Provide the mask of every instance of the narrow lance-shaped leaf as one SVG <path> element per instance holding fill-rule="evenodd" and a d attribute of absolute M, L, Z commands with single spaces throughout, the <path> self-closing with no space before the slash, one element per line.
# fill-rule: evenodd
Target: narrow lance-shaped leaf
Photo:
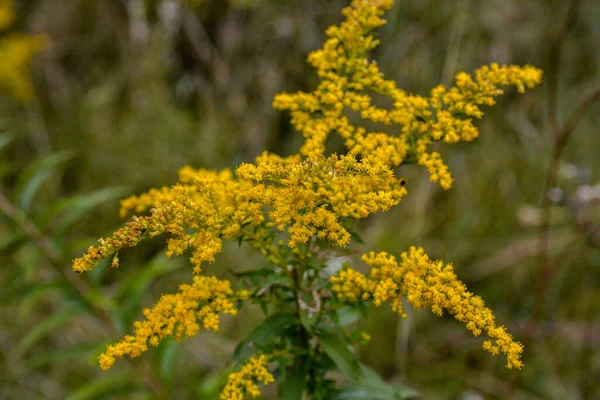
<path fill-rule="evenodd" d="M 283 331 L 293 324 L 298 322 L 295 315 L 288 313 L 278 313 L 264 320 L 255 330 L 251 332 L 249 336 L 237 347 L 233 357 L 234 361 L 243 361 L 252 355 L 257 347 L 263 346 L 269 342 L 272 338 L 280 336 Z"/>
<path fill-rule="evenodd" d="M 69 160 L 73 157 L 74 153 L 70 151 L 60 151 L 62 152 L 51 153 L 37 160 L 24 170 L 17 179 L 14 192 L 15 201 L 19 208 L 26 212 L 30 210 L 34 197 L 40 188 L 54 172 L 55 168 Z"/>

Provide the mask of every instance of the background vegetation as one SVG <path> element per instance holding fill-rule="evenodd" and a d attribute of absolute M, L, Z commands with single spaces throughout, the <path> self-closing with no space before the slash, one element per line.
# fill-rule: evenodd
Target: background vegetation
<path fill-rule="evenodd" d="M 32 69 L 36 97 L 23 104 L 3 95 L 0 105 L 0 399 L 216 398 L 226 376 L 221 373 L 240 338 L 255 327 L 260 310 L 248 309 L 239 317 L 223 319 L 223 333 L 205 333 L 181 343 L 169 342 L 135 362 L 123 362 L 104 374 L 95 360 L 106 344 L 121 337 L 141 311 L 190 276 L 186 258 L 166 260 L 159 245 L 146 244 L 120 255 L 122 268 L 114 270 L 105 265 L 90 275 L 79 276 L 70 271 L 70 261 L 96 240 L 119 226 L 118 198 L 175 182 L 177 169 L 185 164 L 210 168 L 234 167 L 266 150 L 286 154 L 297 150 L 301 138 L 289 126 L 286 114 L 270 108 L 275 92 L 313 89 L 317 77 L 305 61 L 306 54 L 321 44 L 326 26 L 339 21 L 345 1 L 287 0 L 115 0 L 87 1 L 17 0 L 17 21 L 9 30 L 49 35 L 51 45 L 35 59 Z M 412 244 L 422 245 L 431 256 L 454 262 L 458 276 L 496 312 L 499 320 L 526 345 L 523 371 L 506 371 L 502 359 L 480 352 L 480 343 L 451 318 L 438 318 L 426 312 L 411 312 L 404 321 L 385 308 L 372 310 L 363 328 L 376 339 L 361 349 L 361 359 L 392 382 L 401 381 L 417 389 L 424 399 L 600 399 L 600 163 L 600 74 L 600 4 L 590 0 L 421 1 L 401 0 L 388 15 L 375 56 L 384 72 L 407 90 L 422 94 L 439 82 L 450 83 L 454 73 L 492 62 L 535 65 L 545 70 L 545 84 L 522 97 L 512 90 L 479 123 L 483 135 L 477 142 L 441 148 L 457 182 L 449 193 L 430 183 L 424 169 L 403 166 L 410 194 L 399 208 L 361 223 L 365 248 L 398 253 Z M 205 271 L 219 276 L 260 265 L 247 248 L 231 245 Z"/>

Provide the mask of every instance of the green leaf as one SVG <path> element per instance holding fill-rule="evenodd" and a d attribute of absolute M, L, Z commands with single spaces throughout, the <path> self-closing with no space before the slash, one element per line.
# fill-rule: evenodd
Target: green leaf
<path fill-rule="evenodd" d="M 173 339 L 163 340 L 158 349 L 159 353 L 156 362 L 161 380 L 168 382 L 172 381 L 175 375 L 176 370 L 175 365 L 179 356 L 181 348 L 181 344 Z"/>
<path fill-rule="evenodd" d="M 377 373 L 365 365 L 360 363 L 360 369 L 361 375 L 358 383 L 350 386 L 340 391 L 333 399 L 334 400 L 360 399 L 387 400 L 396 400 L 413 399 L 418 398 L 418 392 L 408 387 L 393 385 L 387 383 L 382 380 Z"/>
<path fill-rule="evenodd" d="M 299 357 L 293 365 L 290 372 L 285 377 L 285 379 L 281 382 L 279 400 L 302 400 L 303 394 L 306 390 L 307 382 L 306 378 L 309 370 L 309 359 L 306 357 Z"/>
<path fill-rule="evenodd" d="M 359 303 L 358 301 L 357 307 L 363 317 L 363 318 L 368 319 L 368 310 L 366 305 L 364 302 L 360 301 Z"/>
<path fill-rule="evenodd" d="M 350 232 L 351 240 L 352 240 L 361 244 L 363 244 L 365 243 L 359 234 L 355 232 Z"/>
<path fill-rule="evenodd" d="M 34 309 L 37 302 L 44 298 L 48 293 L 56 291 L 59 292 L 68 293 L 72 288 L 71 284 L 63 278 L 58 277 L 48 282 L 40 283 L 35 283 L 27 288 L 22 289 L 18 297 L 22 315 L 27 314 L 29 311 Z"/>
<path fill-rule="evenodd" d="M 268 303 L 264 301 L 260 301 L 260 305 L 261 311 L 265 317 L 268 317 Z"/>
<path fill-rule="evenodd" d="M 297 317 L 290 313 L 279 313 L 273 315 L 265 320 L 249 334 L 247 338 L 239 344 L 234 353 L 233 360 L 237 362 L 245 360 L 252 355 L 257 347 L 259 348 L 267 344 L 272 339 L 279 336 L 290 326 L 298 323 Z"/>
<path fill-rule="evenodd" d="M 273 267 L 263 267 L 265 268 L 252 269 L 240 271 L 236 271 L 229 268 L 229 272 L 238 277 L 244 277 L 267 276 L 275 271 Z"/>
<path fill-rule="evenodd" d="M 12 132 L 5 132 L 0 135 L 0 151 L 1 151 L 16 138 L 16 135 Z"/>
<path fill-rule="evenodd" d="M 366 399 L 375 400 L 393 400 L 387 394 L 382 397 L 381 394 L 373 392 L 372 390 L 366 387 L 359 385 L 353 385 L 348 387 L 347 387 L 334 396 L 332 400 L 348 400 L 353 399 L 362 400 Z"/>
<path fill-rule="evenodd" d="M 17 205 L 25 212 L 29 211 L 35 195 L 40 188 L 52 174 L 55 168 L 69 160 L 73 157 L 74 153 L 70 151 L 63 151 L 52 153 L 40 158 L 34 162 L 21 173 L 17 179 L 14 192 Z"/>
<path fill-rule="evenodd" d="M 0 179 L 2 179 L 7 176 L 13 174 L 18 169 L 16 165 L 12 162 L 8 162 L 4 160 L 4 162 L 0 163 Z"/>
<path fill-rule="evenodd" d="M 231 367 L 229 367 L 220 372 L 204 377 L 203 377 L 196 391 L 198 399 L 211 400 L 213 399 L 217 400 L 223 387 L 226 383 L 229 375 L 232 371 Z"/>
<path fill-rule="evenodd" d="M 319 317 L 319 313 L 313 313 L 309 318 L 309 315 L 304 311 L 302 311 L 300 315 L 300 320 L 302 324 L 306 329 L 309 332 L 313 330 L 313 328 L 317 321 Z"/>
<path fill-rule="evenodd" d="M 133 373 L 127 373 L 119 372 L 103 375 L 99 378 L 85 384 L 78 389 L 67 398 L 67 400 L 82 400 L 105 399 L 112 395 L 123 393 L 129 393 L 139 387 L 138 376 Z"/>
<path fill-rule="evenodd" d="M 42 353 L 32 357 L 27 362 L 27 366 L 33 369 L 42 367 L 46 365 L 58 365 L 65 362 L 70 359 L 75 358 L 82 358 L 85 354 L 93 351 L 98 347 L 98 343 L 88 344 L 75 345 L 68 348 L 59 350 Z"/>
<path fill-rule="evenodd" d="M 27 334 L 24 338 L 20 340 L 15 349 L 17 355 L 21 355 L 29 349 L 44 337 L 65 324 L 69 322 L 74 318 L 82 313 L 83 309 L 71 309 L 66 311 L 59 313 L 53 315 L 38 325 Z"/>
<path fill-rule="evenodd" d="M 338 318 L 335 322 L 341 326 L 345 326 L 353 324 L 357 322 L 360 318 L 357 308 L 349 306 L 345 306 L 337 310 L 334 315 Z"/>
<path fill-rule="evenodd" d="M 27 241 L 27 236 L 20 231 L 15 232 L 11 232 L 4 234 L 0 237 L 0 254 L 9 254 L 18 249 L 21 245 Z"/>
<path fill-rule="evenodd" d="M 91 210 L 103 203 L 123 197 L 129 193 L 130 188 L 123 186 L 101 189 L 88 194 L 73 196 L 58 202 L 53 206 L 46 217 L 46 221 L 54 220 L 50 226 L 55 235 L 61 236 L 80 218 L 85 215 Z"/>
<path fill-rule="evenodd" d="M 343 374 L 352 379 L 358 379 L 361 371 L 357 360 L 353 353 L 349 350 L 347 345 L 342 341 L 340 337 L 330 333 L 322 333 L 319 337 L 319 343 L 325 352 Z"/>

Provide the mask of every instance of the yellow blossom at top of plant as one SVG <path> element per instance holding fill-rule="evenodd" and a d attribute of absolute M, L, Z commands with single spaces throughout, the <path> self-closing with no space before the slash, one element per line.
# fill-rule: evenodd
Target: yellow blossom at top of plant
<path fill-rule="evenodd" d="M 190 337 L 196 335 L 200 330 L 201 325 L 207 330 L 217 331 L 219 327 L 219 312 L 231 315 L 236 315 L 235 301 L 244 300 L 248 297 L 248 292 L 244 291 L 234 292 L 229 281 L 216 279 L 215 277 L 195 276 L 192 285 L 184 284 L 180 286 L 178 293 L 163 295 L 153 308 L 144 310 L 145 321 L 134 322 L 135 334 L 125 336 L 122 341 L 109 346 L 99 359 L 101 368 L 107 370 L 113 365 L 116 359 L 126 356 L 133 358 L 138 357 L 144 352 L 148 350 L 148 346 L 157 346 L 166 336 L 172 336 L 178 341 L 184 336 Z"/>
<path fill-rule="evenodd" d="M 48 40 L 46 36 L 42 35 L 32 35 L 17 33 L 12 33 L 0 39 L 0 89 L 4 90 L 20 101 L 26 101 L 32 98 L 33 92 L 29 68 L 33 55 L 46 47 Z M 12 0 L 0 0 L 0 30 L 8 28 L 14 20 L 15 16 L 14 6 Z"/>
<path fill-rule="evenodd" d="M 332 289 L 339 299 L 351 303 L 361 300 L 372 299 L 377 306 L 389 301 L 394 311 L 404 316 L 401 299 L 405 296 L 415 308 L 428 307 L 437 315 L 441 316 L 444 310 L 463 323 L 476 337 L 485 331 L 491 340 L 484 341 L 483 348 L 494 354 L 501 352 L 507 356 L 507 368 L 522 368 L 520 357 L 523 345 L 514 341 L 511 335 L 507 333 L 505 328 L 496 326 L 493 312 L 486 307 L 483 300 L 469 292 L 464 284 L 458 280 L 451 264 L 430 260 L 422 248 L 411 247 L 409 252 L 403 252 L 400 263 L 392 256 L 384 252 L 378 253 L 373 252 L 363 255 L 363 260 L 372 267 L 368 277 L 350 268 L 345 268 L 336 276 L 331 277 Z"/>
<path fill-rule="evenodd" d="M 227 383 L 221 393 L 220 400 L 244 400 L 246 394 L 255 398 L 261 395 L 258 383 L 267 384 L 274 382 L 274 378 L 267 367 L 269 359 L 266 355 L 261 355 L 252 357 L 245 363 L 239 371 L 230 373 L 228 379 Z"/>
<path fill-rule="evenodd" d="M 334 155 L 328 158 L 321 156 L 311 157 L 299 162 L 292 161 L 265 154 L 257 160 L 257 164 L 241 164 L 235 172 L 241 178 L 255 181 L 259 183 L 247 192 L 248 200 L 269 206 L 269 217 L 280 230 L 287 229 L 290 236 L 289 245 L 293 247 L 298 243 L 304 243 L 314 236 L 328 240 L 336 246 L 345 246 L 350 239 L 350 234 L 341 223 L 344 218 L 360 219 L 380 210 L 386 210 L 399 203 L 406 192 L 403 181 L 395 177 L 393 172 L 384 164 L 368 160 L 358 161 L 351 155 L 340 156 Z"/>
<path fill-rule="evenodd" d="M 112 237 L 99 239 L 100 246 L 91 246 L 84 255 L 73 262 L 73 270 L 80 272 L 92 270 L 102 260 L 116 253 L 123 248 L 136 246 L 140 241 L 165 233 L 169 234 L 167 256 L 179 255 L 189 248 L 194 250 L 190 260 L 196 273 L 200 272 L 202 262 L 213 262 L 216 254 L 221 251 L 223 241 L 235 238 L 242 234 L 242 225 L 258 225 L 264 221 L 264 210 L 261 204 L 244 201 L 242 194 L 252 187 L 252 183 L 236 180 L 229 170 L 218 172 L 203 170 L 194 171 L 186 167 L 183 179 L 184 184 L 124 200 L 122 204 L 122 214 L 128 213 L 131 209 L 142 210 L 153 207 L 149 216 L 134 217 L 125 226 L 114 233 Z M 118 258 L 112 265 L 118 267 Z"/>
<path fill-rule="evenodd" d="M 303 134 L 305 141 L 300 151 L 304 156 L 311 157 L 325 153 L 327 137 L 333 132 L 337 132 L 343 139 L 351 155 L 374 158 L 387 163 L 392 167 L 397 167 L 409 158 L 413 158 L 428 170 L 432 181 L 438 182 L 445 190 L 452 186 L 452 178 L 439 153 L 426 151 L 432 141 L 451 143 L 474 140 L 479 133 L 472 120 L 483 115 L 478 105 L 494 105 L 494 97 L 503 93 L 501 86 L 514 85 L 521 92 L 540 83 L 542 71 L 531 66 L 522 67 L 491 64 L 476 71 L 474 80 L 469 74 L 462 72 L 456 75 L 455 86 L 449 89 L 441 85 L 433 89 L 429 97 L 411 94 L 399 89 L 394 81 L 385 79 L 376 62 L 367 59 L 367 52 L 379 44 L 379 40 L 373 37 L 372 30 L 386 23 L 380 16 L 394 4 L 391 0 L 355 0 L 343 11 L 346 19 L 340 26 L 332 26 L 327 31 L 328 39 L 322 48 L 311 53 L 307 59 L 317 70 L 320 80 L 318 87 L 311 93 L 300 92 L 293 94 L 282 93 L 276 96 L 273 103 L 275 108 L 290 111 L 292 125 Z M 399 127 L 385 130 L 398 132 L 394 134 L 377 131 L 370 132 L 351 121 L 360 119 L 369 120 L 382 126 Z M 390 109 L 375 105 L 370 92 L 389 98 L 394 103 Z"/>

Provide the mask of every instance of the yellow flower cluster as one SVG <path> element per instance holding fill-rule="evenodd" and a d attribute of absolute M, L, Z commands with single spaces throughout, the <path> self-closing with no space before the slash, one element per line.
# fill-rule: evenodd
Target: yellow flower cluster
<path fill-rule="evenodd" d="M 330 133 L 336 132 L 344 139 L 346 147 L 352 155 L 380 160 L 395 168 L 408 158 L 413 157 L 428 170 L 432 181 L 437 182 L 446 190 L 452 186 L 452 177 L 438 152 L 427 153 L 427 147 L 433 141 L 443 141 L 449 143 L 474 140 L 479 134 L 471 119 L 483 116 L 478 105 L 494 105 L 494 97 L 502 94 L 501 86 L 514 85 L 521 92 L 540 83 L 542 71 L 531 66 L 521 67 L 492 64 L 475 71 L 475 81 L 469 74 L 462 72 L 456 75 L 456 85 L 448 90 L 441 85 L 433 89 L 429 97 L 411 94 L 397 88 L 394 81 L 385 79 L 376 62 L 367 59 L 367 53 L 380 43 L 371 33 L 373 29 L 386 23 L 380 16 L 393 5 L 393 0 L 355 0 L 343 11 L 347 19 L 339 26 L 332 26 L 327 31 L 328 38 L 322 49 L 312 52 L 307 59 L 316 68 L 321 81 L 316 90 L 311 93 L 300 92 L 293 94 L 282 93 L 276 96 L 273 104 L 275 108 L 290 111 L 292 124 L 306 139 L 299 153 L 311 158 L 325 153 L 327 139 Z M 364 120 L 369 120 L 379 125 L 398 126 L 398 136 L 382 132 L 368 132 L 365 128 L 352 124 L 348 115 L 348 110 L 357 114 Z M 394 103 L 390 109 L 375 106 L 369 91 L 388 98 Z"/>
<path fill-rule="evenodd" d="M 166 186 L 159 189 L 150 188 L 149 192 L 134 196 L 136 195 L 121 200 L 120 217 L 124 218 L 132 214 L 137 214 L 142 213 L 154 207 L 161 206 L 168 204 L 175 200 L 177 196 L 176 191 L 173 186 L 170 187 Z M 215 179 L 228 180 L 231 176 L 230 170 L 216 171 L 201 169 L 197 170 L 189 166 L 184 166 L 178 171 L 179 183 L 186 195 L 193 201 L 198 192 L 195 182 L 198 177 L 203 176 Z"/>
<path fill-rule="evenodd" d="M 221 251 L 223 240 L 233 239 L 241 235 L 243 225 L 257 225 L 264 221 L 264 210 L 261 204 L 243 201 L 243 194 L 252 187 L 252 183 L 236 180 L 230 170 L 216 172 L 204 170 L 193 170 L 187 166 L 180 173 L 184 184 L 149 192 L 137 197 L 128 198 L 123 201 L 121 212 L 124 216 L 132 210 L 143 210 L 152 207 L 150 216 L 134 217 L 125 226 L 113 234 L 112 238 L 99 238 L 99 246 L 91 246 L 84 255 L 73 262 L 73 270 L 80 272 L 92 270 L 103 259 L 115 254 L 122 248 L 136 246 L 140 241 L 165 233 L 169 233 L 167 256 L 180 255 L 190 247 L 194 250 L 190 260 L 196 273 L 200 272 L 202 262 L 213 262 L 216 254 Z M 118 266 L 118 262 L 114 262 L 112 266 Z"/>
<path fill-rule="evenodd" d="M 43 35 L 31 35 L 16 33 L 12 33 L 1 39 L 0 40 L 0 88 L 6 90 L 19 101 L 27 101 L 32 97 L 33 93 L 28 67 L 34 54 L 44 49 L 47 44 L 47 38 Z M 15 16 L 14 6 L 12 0 L 0 0 L 0 31 L 6 29 L 13 23 Z"/>
<path fill-rule="evenodd" d="M 222 392 L 220 398 L 222 400 L 243 400 L 247 394 L 255 398 L 261 395 L 258 384 L 261 383 L 265 385 L 274 382 L 274 378 L 267 367 L 269 359 L 266 355 L 261 355 L 257 357 L 251 357 L 242 367 L 238 372 L 233 372 L 229 375 L 227 383 Z"/>
<path fill-rule="evenodd" d="M 281 231 L 287 228 L 290 237 L 289 247 L 306 242 L 315 235 L 341 247 L 345 246 L 350 240 L 350 234 L 341 223 L 343 218 L 361 219 L 379 210 L 386 210 L 397 204 L 406 193 L 403 181 L 395 177 L 393 172 L 386 165 L 366 160 L 358 161 L 351 155 L 340 156 L 334 155 L 327 158 L 323 156 L 309 157 L 299 162 L 290 161 L 271 155 L 266 154 L 257 159 L 257 164 L 241 164 L 236 171 L 238 177 L 257 182 L 256 186 L 246 193 L 248 201 L 261 203 L 269 207 L 269 217 Z"/>
<path fill-rule="evenodd" d="M 403 180 L 396 177 L 394 170 L 406 161 L 415 161 L 428 170 L 431 180 L 448 190 L 452 184 L 452 177 L 440 154 L 428 148 L 435 142 L 453 143 L 474 140 L 480 134 L 472 120 L 482 118 L 481 105 L 491 106 L 506 86 L 515 86 L 520 93 L 540 83 L 542 74 L 538 68 L 492 64 L 476 70 L 473 76 L 463 72 L 457 74 L 453 87 L 437 86 L 426 96 L 407 93 L 385 78 L 375 62 L 367 58 L 368 52 L 380 44 L 371 31 L 385 24 L 382 14 L 393 5 L 393 0 L 355 0 L 343 11 L 345 21 L 326 30 L 328 38 L 322 49 L 312 52 L 307 59 L 316 69 L 321 82 L 312 93 L 278 94 L 273 101 L 274 108 L 290 111 L 292 125 L 306 138 L 299 153 L 286 158 L 264 152 L 254 163 L 243 163 L 234 171 L 211 171 L 186 167 L 179 170 L 179 185 L 157 189 L 121 200 L 121 217 L 150 211 L 147 216 L 135 217 L 111 237 L 102 239 L 73 263 L 74 271 L 91 271 L 103 259 L 113 256 L 113 267 L 119 266 L 118 250 L 136 245 L 142 240 L 167 233 L 167 256 L 178 255 L 191 248 L 194 272 L 199 273 L 203 262 L 212 262 L 226 240 L 246 240 L 276 265 L 288 265 L 283 245 L 274 244 L 275 228 L 288 233 L 290 248 L 318 237 L 340 247 L 346 246 L 351 236 L 344 223 L 396 206 L 407 193 Z M 331 279 L 331 289 L 340 300 L 349 303 L 372 300 L 377 306 L 389 301 L 395 312 L 403 315 L 402 300 L 405 296 L 416 308 L 429 307 L 437 316 L 446 311 L 460 321 L 476 336 L 484 332 L 490 337 L 482 346 L 493 354 L 506 353 L 509 368 L 520 368 L 522 347 L 501 327 L 496 326 L 492 312 L 458 280 L 451 265 L 429 259 L 421 248 L 411 248 L 399 261 L 385 253 L 368 253 L 362 258 L 372 267 L 369 277 L 347 266 Z M 218 330 L 220 313 L 236 314 L 235 303 L 250 296 L 246 291 L 234 292 L 229 282 L 212 277 L 196 276 L 192 285 L 181 285 L 178 294 L 162 296 L 153 309 L 144 311 L 145 321 L 135 323 L 135 333 L 110 346 L 100 358 L 102 369 L 109 369 L 117 358 L 138 356 L 170 334 L 177 339 L 196 334 L 202 325 L 206 330 Z M 220 398 L 230 400 L 243 399 L 244 395 L 259 396 L 258 383 L 267 384 L 275 380 L 267 367 L 269 357 L 262 355 L 250 359 L 240 370 L 231 374 Z M 7 52 L 8 41 L 0 41 L 0 54 L 13 54 L 0 67 L 0 85 L 17 80 L 35 47 L 18 46 Z M 326 155 L 326 145 L 329 135 L 336 132 L 342 137 L 349 155 Z M 0 0 L 0 30 L 13 19 L 11 1 Z M 27 84 L 13 82 L 11 88 L 22 97 L 26 96 Z M 373 94 L 390 100 L 387 108 L 376 105 Z M 362 122 L 381 127 L 371 132 L 361 126 Z"/>
<path fill-rule="evenodd" d="M 416 308 L 429 307 L 436 315 L 441 316 L 445 310 L 456 319 L 466 324 L 467 329 L 478 337 L 484 330 L 491 340 L 484 341 L 483 348 L 494 354 L 501 352 L 507 356 L 507 368 L 522 368 L 520 357 L 523 345 L 514 341 L 511 335 L 507 333 L 505 328 L 496 326 L 493 312 L 486 307 L 483 300 L 469 292 L 464 284 L 456 277 L 451 264 L 430 260 L 422 248 L 411 247 L 409 252 L 403 252 L 400 263 L 392 256 L 384 252 L 378 253 L 373 252 L 363 255 L 363 259 L 371 268 L 369 278 L 347 266 L 338 275 L 331 278 L 332 289 L 340 300 L 350 303 L 372 299 L 377 306 L 389 301 L 394 311 L 404 316 L 401 302 L 404 296 Z"/>
<path fill-rule="evenodd" d="M 200 330 L 201 325 L 207 330 L 217 331 L 219 327 L 219 313 L 236 315 L 235 301 L 247 299 L 248 295 L 247 291 L 233 292 L 230 281 L 220 280 L 214 277 L 195 276 L 192 285 L 185 284 L 180 285 L 178 293 L 163 295 L 153 308 L 144 310 L 145 321 L 134 322 L 135 334 L 125 336 L 122 341 L 109 346 L 101 356 L 99 361 L 102 369 L 107 370 L 113 365 L 116 359 L 126 356 L 133 358 L 138 357 L 151 346 L 157 346 L 166 336 L 172 336 L 177 340 L 181 340 L 183 336 L 189 337 L 197 334 Z"/>
<path fill-rule="evenodd" d="M 370 285 L 369 279 L 363 274 L 347 266 L 345 266 L 338 274 L 330 277 L 331 287 L 332 291 L 336 293 L 337 298 L 348 303 L 353 304 L 360 300 L 365 301 L 369 300 L 371 296 L 369 289 Z"/>

